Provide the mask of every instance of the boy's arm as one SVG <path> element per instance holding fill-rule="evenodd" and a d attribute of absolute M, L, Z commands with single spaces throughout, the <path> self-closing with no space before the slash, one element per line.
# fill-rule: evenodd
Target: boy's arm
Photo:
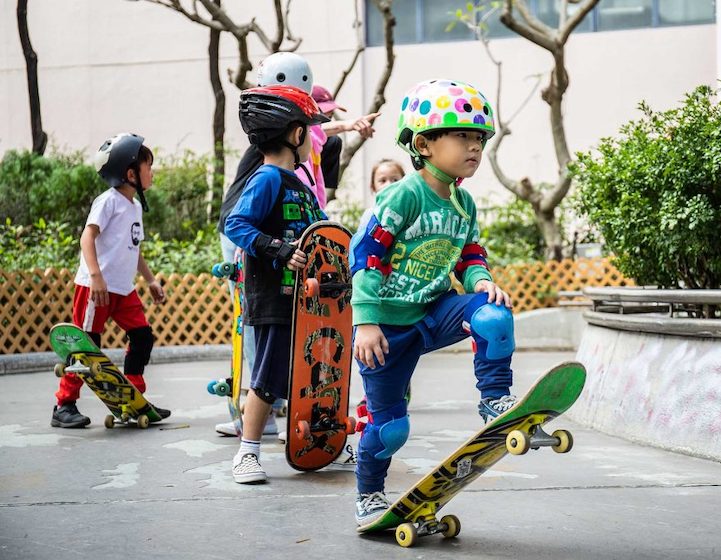
<path fill-rule="evenodd" d="M 278 171 L 268 170 L 260 170 L 250 178 L 233 210 L 226 220 L 225 227 L 225 235 L 236 245 L 252 256 L 260 258 L 267 258 L 285 265 L 295 256 L 295 247 L 280 239 L 276 239 L 260 231 L 258 227 L 271 211 L 280 192 L 281 178 Z"/>
<path fill-rule="evenodd" d="M 356 131 L 360 134 L 362 138 L 368 138 L 372 137 L 375 130 L 372 126 L 373 121 L 382 113 L 376 112 L 355 119 L 341 120 L 333 120 L 321 125 L 323 131 L 328 136 L 334 136 L 344 132 Z"/>
<path fill-rule="evenodd" d="M 487 260 L 487 252 L 479 243 L 480 237 L 476 215 L 476 205 L 466 192 L 466 209 L 470 215 L 471 225 L 461 256 L 454 270 L 457 277 L 463 284 L 464 290 L 468 293 L 488 292 L 488 301 L 498 304 L 503 304 L 507 307 L 512 307 L 510 296 L 494 283 Z"/>
<path fill-rule="evenodd" d="M 393 271 L 389 260 L 394 249 L 395 236 L 408 225 L 412 217 L 418 214 L 417 201 L 414 193 L 402 186 L 398 188 L 386 189 L 378 195 L 376 208 L 364 229 L 359 231 L 353 236 L 350 249 L 350 263 L 353 276 L 353 289 L 351 302 L 353 307 L 353 321 L 355 325 L 368 324 L 377 324 L 378 309 L 380 305 L 379 290 L 386 277 Z"/>
<path fill-rule="evenodd" d="M 138 263 L 138 270 L 148 284 L 154 303 L 163 303 L 165 300 L 165 295 L 162 287 L 155 277 L 141 254 L 140 253 Z"/>
<path fill-rule="evenodd" d="M 87 224 L 84 229 L 81 235 L 80 242 L 81 251 L 89 272 L 90 278 L 90 298 L 98 307 L 109 305 L 109 297 L 107 289 L 107 285 L 102 275 L 97 256 L 95 241 L 100 234 L 100 229 L 98 225 L 94 224 Z"/>

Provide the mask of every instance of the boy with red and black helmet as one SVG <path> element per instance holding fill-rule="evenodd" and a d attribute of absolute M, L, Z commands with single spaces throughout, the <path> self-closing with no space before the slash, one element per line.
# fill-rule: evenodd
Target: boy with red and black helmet
<path fill-rule="evenodd" d="M 143 143 L 144 139 L 136 134 L 122 133 L 105 141 L 95 156 L 96 170 L 110 188 L 94 200 L 80 240 L 81 250 L 80 265 L 75 278 L 75 291 L 73 305 L 73 322 L 88 333 L 91 339 L 99 346 L 106 321 L 111 318 L 126 332 L 129 342 L 124 365 L 124 372 L 129 381 L 141 392 L 145 392 L 144 369 L 149 361 L 154 339 L 134 285 L 135 276 L 139 271 L 147 282 L 154 303 L 165 302 L 163 289 L 150 270 L 141 253 L 140 244 L 144 236 L 142 221 L 143 210 L 148 211 L 143 192 L 151 187 L 153 154 Z M 78 428 L 88 425 L 91 420 L 79 412 L 76 403 L 83 381 L 73 374 L 67 374 L 61 378 L 51 422 L 52 427 Z M 170 417 L 170 411 L 155 406 L 156 410 L 162 418 Z M 135 201 L 135 193 L 141 201 Z"/>
<path fill-rule="evenodd" d="M 326 217 L 312 192 L 294 173 L 309 156 L 311 141 L 307 127 L 327 121 L 309 94 L 296 87 L 276 85 L 249 89 L 241 93 L 239 117 L 242 126 L 250 141 L 263 155 L 264 163 L 248 180 L 237 203 L 225 222 L 225 235 L 244 251 L 245 295 L 244 323 L 253 326 L 255 332 L 256 356 L 244 412 L 244 430 L 239 451 L 233 461 L 233 479 L 240 484 L 266 482 L 267 476 L 260 463 L 260 439 L 273 401 L 287 396 L 290 353 L 294 272 L 306 265 L 306 255 L 295 246 L 306 227 Z"/>

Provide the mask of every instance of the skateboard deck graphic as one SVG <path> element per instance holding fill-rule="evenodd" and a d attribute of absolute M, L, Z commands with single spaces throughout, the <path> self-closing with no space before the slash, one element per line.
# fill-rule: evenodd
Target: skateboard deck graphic
<path fill-rule="evenodd" d="M 436 514 L 458 493 L 510 452 L 519 455 L 540 447 L 551 446 L 556 452 L 565 453 L 571 449 L 573 442 L 571 434 L 564 430 L 558 430 L 549 435 L 543 431 L 542 426 L 559 416 L 571 407 L 582 391 L 586 377 L 585 368 L 580 363 L 568 362 L 556 366 L 540 378 L 522 399 L 512 408 L 481 428 L 479 432 L 468 440 L 396 501 L 381 517 L 369 524 L 358 527 L 357 531 L 361 533 L 378 531 L 396 527 L 396 539 L 401 546 L 412 546 L 418 537 L 440 532 L 446 537 L 455 537 L 460 530 L 460 521 L 453 514 L 437 520 Z"/>
<path fill-rule="evenodd" d="M 212 275 L 218 278 L 227 278 L 235 283 L 232 294 L 233 300 L 232 349 L 230 377 L 208 383 L 207 388 L 208 392 L 220 396 L 227 396 L 229 413 L 238 437 L 242 437 L 243 424 L 240 398 L 242 394 L 247 393 L 247 389 L 242 390 L 243 356 L 243 323 L 244 289 L 243 254 L 240 249 L 236 249 L 233 262 L 224 262 L 215 264 L 212 268 Z"/>
<path fill-rule="evenodd" d="M 144 397 L 114 364 L 105 355 L 85 332 L 74 324 L 61 323 L 52 327 L 50 333 L 50 345 L 63 362 L 55 365 L 55 374 L 59 377 L 67 373 L 75 373 L 103 402 L 112 414 L 105 417 L 105 428 L 112 428 L 116 419 L 126 424 L 130 419 L 135 420 L 140 428 L 146 428 L 150 422 L 160 421 L 161 417 Z"/>
<path fill-rule="evenodd" d="M 355 431 L 355 419 L 348 417 L 352 345 L 351 277 L 348 260 L 348 251 L 351 235 L 345 228 L 333 222 L 321 221 L 310 226 L 300 239 L 299 247 L 308 257 L 307 266 L 296 274 L 290 366 L 286 453 L 287 462 L 296 470 L 317 470 L 329 464 L 338 457 L 345 445 L 347 435 Z"/>

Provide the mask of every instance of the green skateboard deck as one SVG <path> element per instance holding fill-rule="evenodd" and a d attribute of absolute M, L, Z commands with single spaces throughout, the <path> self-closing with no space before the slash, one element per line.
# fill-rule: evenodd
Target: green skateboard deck
<path fill-rule="evenodd" d="M 559 416 L 571 407 L 582 391 L 586 377 L 585 368 L 580 363 L 568 362 L 556 366 L 540 378 L 522 399 L 512 408 L 481 428 L 479 432 L 467 441 L 403 495 L 378 519 L 357 529 L 359 533 L 374 532 L 396 527 L 396 540 L 402 547 L 412 546 L 420 536 L 441 533 L 446 537 L 455 537 L 460 530 L 460 522 L 456 516 L 449 515 L 438 520 L 436 514 L 457 494 L 509 453 L 520 455 L 531 449 L 549 446 L 559 453 L 569 452 L 574 443 L 571 434 L 564 430 L 558 430 L 549 435 L 544 432 L 542 426 Z"/>
<path fill-rule="evenodd" d="M 63 362 L 55 365 L 55 373 L 59 378 L 68 373 L 76 374 L 103 402 L 112 413 L 105 418 L 105 428 L 112 428 L 116 419 L 126 424 L 130 419 L 135 420 L 140 428 L 146 428 L 150 422 L 156 422 L 163 420 L 142 394 L 105 355 L 85 332 L 74 324 L 61 323 L 52 327 L 50 333 L 50 345 Z"/>

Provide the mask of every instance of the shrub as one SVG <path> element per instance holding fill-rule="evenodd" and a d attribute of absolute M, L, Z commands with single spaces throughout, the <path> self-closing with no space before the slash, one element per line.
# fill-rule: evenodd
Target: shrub
<path fill-rule="evenodd" d="M 512 202 L 504 206 L 491 206 L 486 199 L 477 202 L 480 237 L 480 244 L 486 248 L 489 254 L 489 265 L 494 266 L 503 266 L 513 263 L 525 263 L 543 260 L 544 243 L 541 233 L 536 223 L 534 214 L 530 204 L 515 197 Z"/>
<path fill-rule="evenodd" d="M 570 169 L 579 187 L 575 198 L 579 211 L 598 227 L 608 247 L 616 256 L 616 265 L 623 274 L 633 277 L 641 284 L 653 284 L 663 287 L 714 288 L 721 287 L 721 245 L 717 242 L 721 218 L 721 108 L 713 99 L 716 92 L 711 87 L 701 86 L 686 95 L 682 107 L 661 112 L 654 111 L 645 102 L 639 105 L 643 118 L 622 126 L 618 138 L 603 138 L 596 153 L 581 153 Z"/>

